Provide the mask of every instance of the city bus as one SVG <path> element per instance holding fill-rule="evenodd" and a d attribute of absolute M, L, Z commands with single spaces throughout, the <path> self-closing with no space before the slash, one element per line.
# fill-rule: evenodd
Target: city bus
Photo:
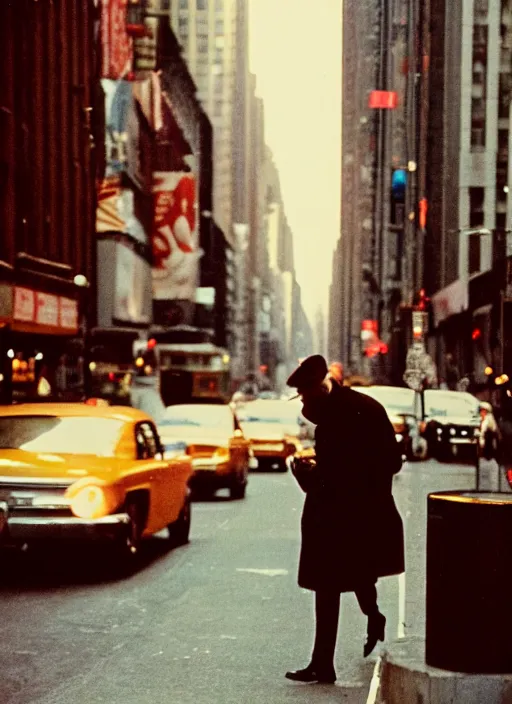
<path fill-rule="evenodd" d="M 151 338 L 149 341 L 137 340 L 134 344 L 135 374 L 133 384 L 154 380 L 153 387 L 158 389 L 164 406 L 182 403 L 204 402 L 227 403 L 230 397 L 230 357 L 228 351 L 209 342 L 202 342 L 185 344 L 159 342 Z"/>

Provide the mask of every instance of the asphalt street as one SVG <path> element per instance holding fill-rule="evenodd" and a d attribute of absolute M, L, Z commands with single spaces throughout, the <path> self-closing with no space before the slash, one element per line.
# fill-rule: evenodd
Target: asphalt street
<path fill-rule="evenodd" d="M 257 704 L 366 702 L 371 677 L 379 650 L 364 661 L 365 620 L 352 593 L 343 597 L 337 660 L 337 686 L 299 685 L 284 680 L 284 672 L 307 665 L 313 639 L 313 594 L 296 587 L 296 572 L 299 548 L 299 526 L 303 495 L 290 474 L 252 474 L 245 501 L 231 501 L 221 493 L 211 501 L 193 503 L 191 544 L 169 551 L 164 534 L 146 542 L 142 567 L 131 577 L 119 578 L 103 552 L 38 551 L 0 557 L 0 704 L 161 704 Z M 387 639 L 406 634 L 421 634 L 424 628 L 426 496 L 432 490 L 474 488 L 476 471 L 470 466 L 441 464 L 431 461 L 406 465 L 395 481 L 395 496 L 406 527 L 407 572 L 405 578 L 391 577 L 379 582 L 379 602 L 388 619 Z"/>

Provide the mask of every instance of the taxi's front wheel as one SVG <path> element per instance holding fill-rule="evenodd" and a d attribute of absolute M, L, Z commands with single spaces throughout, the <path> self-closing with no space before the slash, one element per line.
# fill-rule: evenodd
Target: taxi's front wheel
<path fill-rule="evenodd" d="M 126 527 L 126 531 L 121 539 L 120 538 L 116 546 L 116 550 L 117 556 L 123 565 L 128 566 L 134 564 L 139 554 L 140 548 L 147 512 L 147 508 L 142 498 L 135 496 L 127 499 L 125 510 L 130 519 Z"/>

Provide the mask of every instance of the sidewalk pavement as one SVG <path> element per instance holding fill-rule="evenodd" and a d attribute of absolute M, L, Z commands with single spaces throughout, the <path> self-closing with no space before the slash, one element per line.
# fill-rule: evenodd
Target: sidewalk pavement
<path fill-rule="evenodd" d="M 376 668 L 372 684 L 373 690 L 377 693 L 374 701 L 378 704 L 485 704 L 512 704 L 512 673 L 508 675 L 478 675 L 452 672 L 430 667 L 425 664 L 425 640 L 420 637 L 410 636 L 391 643 L 382 656 L 380 667 Z"/>

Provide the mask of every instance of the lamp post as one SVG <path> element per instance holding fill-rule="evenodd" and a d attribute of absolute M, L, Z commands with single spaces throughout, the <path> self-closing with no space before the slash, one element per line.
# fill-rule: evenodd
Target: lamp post
<path fill-rule="evenodd" d="M 82 342 L 82 372 L 83 392 L 86 398 L 90 395 L 91 386 L 90 381 L 89 354 L 89 328 L 88 323 L 89 301 L 89 292 L 90 284 L 86 276 L 82 274 L 76 274 L 73 280 L 75 285 L 79 290 L 80 296 L 79 300 L 80 308 L 80 327 Z"/>

